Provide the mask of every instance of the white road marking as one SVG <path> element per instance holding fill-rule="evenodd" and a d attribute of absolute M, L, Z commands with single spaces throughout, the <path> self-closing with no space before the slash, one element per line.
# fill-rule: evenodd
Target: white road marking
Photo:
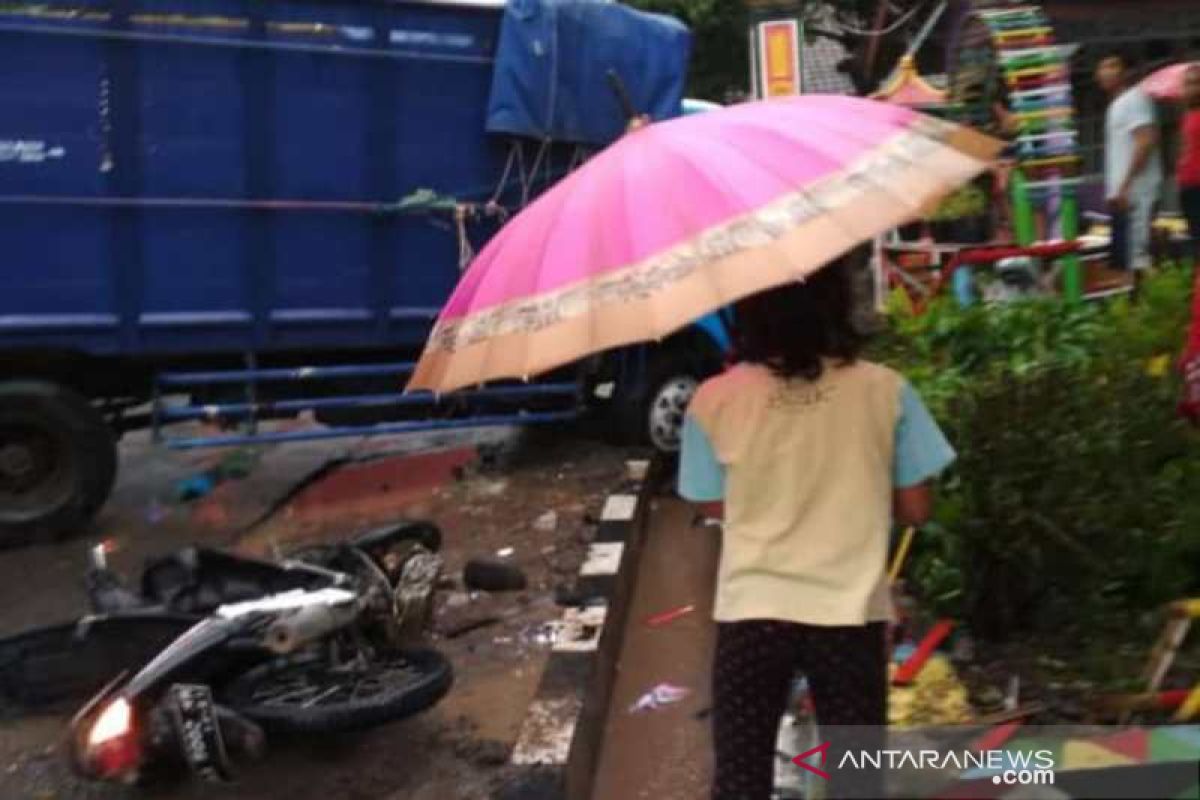
<path fill-rule="evenodd" d="M 619 542 L 601 542 L 589 544 L 587 557 L 580 571 L 580 576 L 591 576 L 614 575 L 618 573 L 625 543 Z"/>
<path fill-rule="evenodd" d="M 601 517 L 602 521 L 631 521 L 635 515 L 637 504 L 637 495 L 611 495 L 606 500 Z"/>
<path fill-rule="evenodd" d="M 511 759 L 513 765 L 562 765 L 567 763 L 575 728 L 582 706 L 582 699 L 577 697 L 534 700 L 529 709 Z"/>
<path fill-rule="evenodd" d="M 559 652 L 592 652 L 596 650 L 606 620 L 607 606 L 599 605 L 581 609 L 575 608 L 566 609 L 561 620 L 555 623 L 553 650 Z"/>

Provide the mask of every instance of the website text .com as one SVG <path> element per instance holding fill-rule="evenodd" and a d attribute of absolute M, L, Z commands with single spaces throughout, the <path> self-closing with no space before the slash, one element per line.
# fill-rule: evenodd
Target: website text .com
<path fill-rule="evenodd" d="M 1054 785 L 1055 774 L 1050 770 L 1007 770 L 1001 774 L 993 777 L 993 784 L 1008 786 L 1047 786 Z"/>

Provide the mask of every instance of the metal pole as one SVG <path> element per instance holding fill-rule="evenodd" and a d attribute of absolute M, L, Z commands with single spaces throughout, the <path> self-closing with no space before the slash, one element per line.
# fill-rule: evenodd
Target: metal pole
<path fill-rule="evenodd" d="M 1074 241 L 1079 235 L 1079 221 L 1078 198 L 1075 189 L 1068 187 L 1063 190 L 1060 209 L 1060 218 L 1061 238 L 1066 241 Z M 1082 300 L 1084 295 L 1084 281 L 1082 261 L 1078 255 L 1072 255 L 1064 258 L 1064 293 L 1068 302 L 1077 302 Z"/>

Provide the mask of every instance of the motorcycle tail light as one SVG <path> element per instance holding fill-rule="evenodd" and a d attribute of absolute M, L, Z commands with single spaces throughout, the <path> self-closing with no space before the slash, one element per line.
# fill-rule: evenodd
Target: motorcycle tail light
<path fill-rule="evenodd" d="M 87 742 L 88 762 L 101 777 L 115 777 L 134 771 L 140 759 L 140 747 L 134 723 L 133 709 L 125 698 L 117 698 L 105 706 L 94 722 L 89 732 Z"/>
<path fill-rule="evenodd" d="M 132 707 L 125 698 L 118 698 L 106 705 L 90 729 L 88 741 L 90 746 L 98 746 L 115 739 L 121 738 L 131 733 L 133 728 L 133 718 Z"/>

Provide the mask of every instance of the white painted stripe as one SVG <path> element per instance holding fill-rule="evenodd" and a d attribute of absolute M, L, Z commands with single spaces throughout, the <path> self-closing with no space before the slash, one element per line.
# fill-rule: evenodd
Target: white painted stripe
<path fill-rule="evenodd" d="M 650 462 L 647 460 L 627 460 L 626 463 L 627 476 L 630 480 L 640 482 L 644 481 L 648 473 Z"/>
<path fill-rule="evenodd" d="M 602 521 L 631 521 L 635 515 L 637 504 L 637 495 L 611 495 L 606 500 L 601 517 Z"/>
<path fill-rule="evenodd" d="M 561 620 L 553 623 L 554 639 L 553 650 L 559 652 L 593 652 L 597 649 L 607 614 L 607 605 L 599 605 L 581 609 L 577 608 L 566 609 Z"/>
<path fill-rule="evenodd" d="M 578 697 L 536 700 L 531 704 L 511 759 L 513 765 L 564 765 L 567 761 L 576 724 L 582 708 L 582 699 Z"/>
<path fill-rule="evenodd" d="M 580 576 L 591 576 L 616 575 L 619 569 L 625 543 L 619 542 L 590 543 L 586 559 L 580 570 Z"/>

